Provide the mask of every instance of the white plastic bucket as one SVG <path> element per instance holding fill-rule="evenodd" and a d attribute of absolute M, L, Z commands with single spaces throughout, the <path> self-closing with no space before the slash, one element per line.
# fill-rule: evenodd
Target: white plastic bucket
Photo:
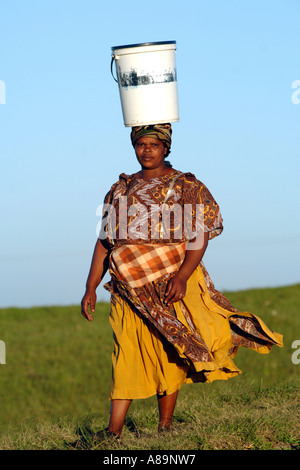
<path fill-rule="evenodd" d="M 113 78 L 118 82 L 123 116 L 125 126 L 130 127 L 142 125 L 173 122 L 179 121 L 176 62 L 175 58 L 176 50 L 176 41 L 147 43 L 112 47 L 112 52 L 111 71 L 113 76 L 113 63 L 115 62 L 117 75 L 117 79 Z"/>

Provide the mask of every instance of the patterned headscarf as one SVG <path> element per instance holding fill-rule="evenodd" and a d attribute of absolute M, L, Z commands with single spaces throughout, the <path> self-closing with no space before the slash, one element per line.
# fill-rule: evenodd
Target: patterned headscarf
<path fill-rule="evenodd" d="M 170 153 L 172 131 L 171 124 L 167 123 L 168 124 L 161 124 L 149 125 L 133 127 L 131 134 L 131 141 L 134 148 L 137 141 L 140 137 L 146 136 L 149 137 L 154 137 L 162 141 L 168 150 L 166 156 Z"/>

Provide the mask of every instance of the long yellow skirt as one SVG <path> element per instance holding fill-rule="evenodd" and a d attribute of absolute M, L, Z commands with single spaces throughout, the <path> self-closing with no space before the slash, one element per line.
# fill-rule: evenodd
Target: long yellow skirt
<path fill-rule="evenodd" d="M 156 394 L 170 394 L 180 389 L 183 384 L 198 381 L 191 373 L 183 351 L 178 350 L 172 345 L 151 325 L 134 311 L 130 307 L 118 294 L 114 294 L 114 298 L 111 303 L 110 322 L 113 331 L 114 349 L 112 356 L 112 386 L 110 399 L 137 399 L 146 398 Z M 192 364 L 196 373 L 205 372 L 205 382 L 228 379 L 240 374 L 241 370 L 237 368 L 232 359 L 235 355 L 238 348 L 233 341 L 233 335 L 229 319 L 235 314 L 231 311 L 226 310 L 213 301 L 208 292 L 203 273 L 199 266 L 188 280 L 186 294 L 183 300 L 174 304 L 175 311 L 178 318 L 188 329 L 195 328 L 204 341 L 214 360 L 210 362 L 200 362 Z M 251 347 L 260 353 L 268 353 L 272 345 L 275 344 L 282 347 L 282 335 L 271 331 L 259 317 L 247 312 L 238 313 L 244 317 L 255 318 L 269 341 L 264 345 L 258 343 Z"/>

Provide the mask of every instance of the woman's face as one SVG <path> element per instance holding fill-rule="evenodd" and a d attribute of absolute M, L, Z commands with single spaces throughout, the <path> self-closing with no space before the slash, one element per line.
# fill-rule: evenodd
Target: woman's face
<path fill-rule="evenodd" d="M 136 155 L 139 162 L 143 169 L 156 169 L 165 167 L 165 163 L 164 160 L 167 150 L 164 145 L 163 142 L 158 139 L 153 137 L 140 137 L 136 143 L 135 148 Z"/>

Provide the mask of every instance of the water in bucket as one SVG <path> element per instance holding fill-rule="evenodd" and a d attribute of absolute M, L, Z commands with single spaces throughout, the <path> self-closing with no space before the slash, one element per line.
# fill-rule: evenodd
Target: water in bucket
<path fill-rule="evenodd" d="M 165 42 L 157 42 L 118 46 L 112 47 L 112 53 L 111 70 L 113 75 L 113 62 L 115 65 L 119 89 L 124 123 L 128 127 L 132 127 L 142 125 L 162 123 L 179 121 L 179 117 L 177 83 L 177 76 L 175 56 L 176 50 L 176 41 L 169 41 Z"/>

